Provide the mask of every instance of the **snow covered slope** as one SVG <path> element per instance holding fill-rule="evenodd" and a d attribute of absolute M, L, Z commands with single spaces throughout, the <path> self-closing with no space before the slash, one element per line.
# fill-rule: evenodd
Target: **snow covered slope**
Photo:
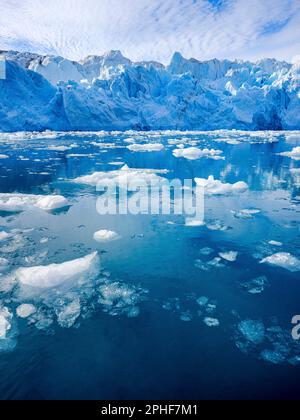
<path fill-rule="evenodd" d="M 126 58 L 118 51 L 112 51 L 102 56 L 90 56 L 80 62 L 75 62 L 59 57 L 48 56 L 44 57 L 28 53 L 7 52 L 7 79 L 0 81 L 0 131 L 57 129 L 64 130 L 186 129 L 247 129 L 251 130 L 266 129 L 300 129 L 300 64 L 293 65 L 268 59 L 256 63 L 222 60 L 214 60 L 203 62 L 185 59 L 179 53 L 175 53 L 168 67 L 154 62 L 135 63 Z"/>

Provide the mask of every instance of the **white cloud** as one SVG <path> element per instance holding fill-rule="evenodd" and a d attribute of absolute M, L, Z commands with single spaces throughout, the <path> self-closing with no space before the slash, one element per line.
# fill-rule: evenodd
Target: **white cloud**
<path fill-rule="evenodd" d="M 134 60 L 153 59 L 167 63 L 174 51 L 181 51 L 185 56 L 206 59 L 215 57 L 222 58 L 235 58 L 254 59 L 270 56 L 291 61 L 293 57 L 299 54 L 300 34 L 300 4 L 299 0 L 134 0 L 0 0 L 0 48 L 25 50 L 62 55 L 76 60 L 90 54 L 99 54 L 112 49 L 119 49 L 127 56 Z"/>

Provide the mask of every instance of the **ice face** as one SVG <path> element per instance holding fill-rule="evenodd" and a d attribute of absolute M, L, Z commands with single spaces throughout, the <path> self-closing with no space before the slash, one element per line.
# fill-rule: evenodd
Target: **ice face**
<path fill-rule="evenodd" d="M 34 294 L 38 294 L 40 290 L 53 288 L 76 281 L 78 282 L 83 278 L 89 276 L 98 269 L 99 261 L 99 257 L 97 252 L 95 252 L 82 258 L 60 264 L 54 264 L 47 266 L 41 266 L 25 268 L 19 268 L 15 273 L 16 278 L 22 288 L 29 289 L 28 292 L 32 292 Z"/>
<path fill-rule="evenodd" d="M 97 232 L 95 232 L 94 236 L 94 240 L 100 243 L 104 243 L 118 240 L 120 238 L 119 234 L 113 231 L 105 230 L 101 230 Z"/>
<path fill-rule="evenodd" d="M 64 197 L 55 195 L 49 196 L 34 195 L 18 194 L 0 194 L 0 211 L 11 212 L 19 212 L 27 210 L 33 207 L 35 207 L 47 212 L 56 210 L 70 206 L 68 202 Z"/>
<path fill-rule="evenodd" d="M 224 183 L 218 180 L 215 180 L 213 176 L 209 176 L 209 178 L 207 179 L 195 178 L 196 184 L 204 189 L 205 194 L 210 195 L 223 195 L 230 194 L 243 193 L 249 189 L 248 185 L 244 182 L 241 181 L 234 184 Z"/>
<path fill-rule="evenodd" d="M 300 271 L 300 260 L 296 257 L 294 256 L 289 253 L 281 252 L 283 253 L 279 253 L 273 254 L 273 255 L 262 260 L 261 263 L 262 264 L 266 263 L 271 265 L 280 267 L 288 270 L 292 272 L 295 272 Z"/>

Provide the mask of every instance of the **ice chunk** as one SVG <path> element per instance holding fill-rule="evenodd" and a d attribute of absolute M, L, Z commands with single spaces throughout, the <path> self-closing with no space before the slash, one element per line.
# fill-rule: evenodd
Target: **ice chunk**
<path fill-rule="evenodd" d="M 203 296 L 202 296 L 198 299 L 197 300 L 197 304 L 198 302 L 199 306 L 203 306 L 202 307 L 207 305 L 209 301 L 209 299 L 207 297 Z"/>
<path fill-rule="evenodd" d="M 11 330 L 11 321 L 13 317 L 11 313 L 8 308 L 4 307 L 0 307 L 0 341 L 3 340 L 5 340 L 7 337 L 8 332 Z"/>
<path fill-rule="evenodd" d="M 220 325 L 220 323 L 218 319 L 214 318 L 207 317 L 204 319 L 204 323 L 209 327 L 219 327 Z"/>
<path fill-rule="evenodd" d="M 0 154 L 0 159 L 8 159 L 9 157 L 9 156 L 2 154 Z"/>
<path fill-rule="evenodd" d="M 261 354 L 261 358 L 265 361 L 269 363 L 277 365 L 285 362 L 285 357 L 280 351 L 272 350 L 263 350 Z"/>
<path fill-rule="evenodd" d="M 289 157 L 294 160 L 300 160 L 300 147 L 294 147 L 292 151 L 288 152 L 283 152 L 279 154 L 282 156 Z"/>
<path fill-rule="evenodd" d="M 56 308 L 57 320 L 59 325 L 63 328 L 71 328 L 79 317 L 81 313 L 81 307 L 80 300 L 81 299 L 77 298 L 70 302 L 64 303 L 66 302 L 62 301 L 60 307 Z"/>
<path fill-rule="evenodd" d="M 209 149 L 202 149 L 202 150 L 195 147 L 191 147 L 191 148 L 182 149 L 180 148 L 173 151 L 173 155 L 177 158 L 184 158 L 190 160 L 196 160 L 202 158 L 211 158 L 216 160 L 220 159 L 224 159 L 224 157 L 220 156 L 223 152 L 221 150 Z"/>
<path fill-rule="evenodd" d="M 300 271 L 300 260 L 296 257 L 292 255 L 289 253 L 281 252 L 283 253 L 279 253 L 273 254 L 273 255 L 262 260 L 260 263 L 265 263 L 283 268 L 288 270 L 292 272 L 296 272 Z"/>
<path fill-rule="evenodd" d="M 164 150 L 164 146 L 162 144 L 156 143 L 148 144 L 133 144 L 129 146 L 126 148 L 133 152 L 159 152 Z"/>
<path fill-rule="evenodd" d="M 269 283 L 267 277 L 263 276 L 259 277 L 248 282 L 242 284 L 242 287 L 250 294 L 255 295 L 260 294 L 264 291 L 265 287 L 269 285 Z"/>
<path fill-rule="evenodd" d="M 184 322 L 188 322 L 192 321 L 193 317 L 190 311 L 185 311 L 187 312 L 182 312 L 182 314 L 180 316 L 180 320 Z"/>
<path fill-rule="evenodd" d="M 250 320 L 244 320 L 238 325 L 238 329 L 245 339 L 256 345 L 261 343 L 264 341 L 265 333 L 265 328 L 264 324 L 260 321 Z"/>
<path fill-rule="evenodd" d="M 269 240 L 269 244 L 272 246 L 275 246 L 280 247 L 284 245 L 282 243 L 277 241 L 271 240 L 270 242 Z"/>
<path fill-rule="evenodd" d="M 94 234 L 94 240 L 101 243 L 109 242 L 114 241 L 120 239 L 120 238 L 119 234 L 113 231 L 105 230 L 100 230 Z"/>
<path fill-rule="evenodd" d="M 235 262 L 238 256 L 238 252 L 232 251 L 228 251 L 230 252 L 223 252 L 219 253 L 219 256 L 223 259 L 230 262 Z"/>
<path fill-rule="evenodd" d="M 17 307 L 16 312 L 18 316 L 19 317 L 24 319 L 28 318 L 32 315 L 36 313 L 37 310 L 35 306 L 31 304 L 21 304 L 21 305 Z"/>
<path fill-rule="evenodd" d="M 112 183 L 116 184 L 120 187 L 127 188 L 128 184 L 137 180 L 141 180 L 147 183 L 151 183 L 155 185 L 159 184 L 162 179 L 163 178 L 157 174 L 166 174 L 169 172 L 166 170 L 144 169 L 132 169 L 125 165 L 120 170 L 105 172 L 96 172 L 91 175 L 80 177 L 73 180 L 76 183 L 89 185 L 94 186 L 102 186 L 106 187 Z"/>
<path fill-rule="evenodd" d="M 260 213 L 261 211 L 258 209 L 242 209 L 244 210 L 236 211 L 232 211 L 232 215 L 233 213 L 235 217 L 241 219 L 252 219 L 254 215 L 256 215 Z"/>
<path fill-rule="evenodd" d="M 90 276 L 97 270 L 99 263 L 99 257 L 97 252 L 78 259 L 62 263 L 63 264 L 52 264 L 48 266 L 41 266 L 26 268 L 19 268 L 15 273 L 16 278 L 20 285 L 21 286 L 26 286 L 37 289 L 47 289 L 56 287 L 66 283 L 78 281 L 82 278 Z"/>
<path fill-rule="evenodd" d="M 206 256 L 210 255 L 215 251 L 212 248 L 206 247 L 204 249 L 203 247 L 200 251 L 200 254 Z"/>
<path fill-rule="evenodd" d="M 185 226 L 188 227 L 200 227 L 205 226 L 205 222 L 202 220 L 198 220 L 194 218 L 187 218 L 185 222 Z"/>
<path fill-rule="evenodd" d="M 0 230 L 0 241 L 3 241 L 9 238 L 11 236 L 6 232 L 2 231 L 2 233 Z"/>
<path fill-rule="evenodd" d="M 69 206 L 68 200 L 61 196 L 57 195 L 42 196 L 42 195 L 16 194 L 0 194 L 0 211 L 11 212 L 19 212 L 27 210 L 33 207 L 36 207 L 47 212 L 57 210 Z"/>
<path fill-rule="evenodd" d="M 204 189 L 205 194 L 210 195 L 222 195 L 238 193 L 242 193 L 248 190 L 248 186 L 245 182 L 241 181 L 234 184 L 224 183 L 218 180 L 215 180 L 213 176 L 208 176 L 210 177 L 206 180 L 207 179 L 195 178 L 195 180 L 196 184 Z"/>

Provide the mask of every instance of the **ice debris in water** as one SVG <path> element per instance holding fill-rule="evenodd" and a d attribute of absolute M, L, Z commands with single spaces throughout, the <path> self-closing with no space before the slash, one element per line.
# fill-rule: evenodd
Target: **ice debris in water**
<path fill-rule="evenodd" d="M 134 286 L 125 284 L 118 282 L 107 282 L 99 287 L 100 296 L 97 302 L 102 305 L 104 311 L 113 316 L 125 315 L 130 318 L 133 318 L 139 315 L 140 310 L 138 305 L 145 297 L 148 291 L 139 287 Z"/>
<path fill-rule="evenodd" d="M 35 207 L 47 212 L 48 212 L 64 208 L 69 206 L 68 200 L 62 196 L 58 195 L 51 195 L 45 196 L 41 195 L 19 194 L 0 194 L 0 211 L 9 212 L 19 212 L 27 210 L 33 207 Z"/>
<path fill-rule="evenodd" d="M 238 252 L 232 251 L 228 251 L 230 252 L 220 252 L 219 255 L 221 258 L 229 262 L 234 262 L 236 261 L 238 256 Z"/>
<path fill-rule="evenodd" d="M 18 316 L 19 317 L 24 319 L 29 318 L 29 317 L 37 312 L 37 310 L 35 306 L 31 304 L 22 304 L 17 307 L 16 312 Z"/>
<path fill-rule="evenodd" d="M 127 146 L 127 149 L 133 152 L 159 152 L 164 150 L 164 146 L 163 144 L 155 143 L 149 144 L 134 144 Z"/>
<path fill-rule="evenodd" d="M 217 160 L 222 159 L 226 159 L 223 157 L 219 155 L 223 155 L 221 150 L 209 149 L 200 149 L 195 147 L 191 147 L 191 148 L 182 149 L 182 148 L 177 149 L 173 151 L 173 155 L 177 158 L 184 158 L 190 160 L 196 160 L 202 158 L 209 158 Z"/>
<path fill-rule="evenodd" d="M 260 262 L 261 264 L 266 263 L 271 265 L 280 267 L 288 270 L 292 272 L 296 272 L 300 271 L 300 260 L 296 257 L 290 254 L 290 253 L 283 252 L 281 253 L 277 253 L 264 259 Z"/>
<path fill-rule="evenodd" d="M 81 305 L 79 297 L 68 297 L 68 296 L 57 300 L 54 305 L 58 324 L 63 328 L 71 328 L 79 317 L 81 313 Z"/>
<path fill-rule="evenodd" d="M 105 230 L 101 230 L 97 232 L 95 232 L 94 236 L 94 240 L 100 243 L 104 243 L 118 240 L 119 238 L 120 240 L 120 235 L 117 233 L 113 231 Z"/>
<path fill-rule="evenodd" d="M 218 319 L 217 318 L 205 317 L 204 319 L 204 323 L 209 327 L 219 327 L 220 325 L 220 323 Z"/>
<path fill-rule="evenodd" d="M 284 245 L 281 243 L 282 242 L 272 240 L 268 242 L 271 246 L 275 246 L 280 247 Z"/>
<path fill-rule="evenodd" d="M 200 254 L 206 256 L 210 255 L 215 251 L 211 248 L 209 247 L 205 247 L 200 250 Z"/>
<path fill-rule="evenodd" d="M 291 150 L 293 151 L 288 152 L 284 152 L 280 153 L 280 155 L 285 157 L 289 157 L 294 160 L 300 160 L 300 147 L 296 147 Z"/>
<path fill-rule="evenodd" d="M 15 276 L 21 288 L 28 294 L 39 294 L 41 290 L 54 288 L 72 282 L 80 282 L 82 278 L 90 276 L 97 271 L 99 262 L 99 257 L 97 252 L 78 259 L 58 264 L 53 264 L 46 266 L 27 267 L 16 269 Z"/>
<path fill-rule="evenodd" d="M 155 185 L 159 184 L 162 179 L 161 175 L 167 174 L 169 172 L 166 170 L 144 169 L 132 169 L 125 165 L 120 170 L 105 172 L 95 172 L 90 175 L 80 177 L 73 180 L 76 183 L 100 187 L 110 185 L 118 185 L 116 186 L 127 188 L 128 184 L 137 180 L 141 180 L 147 183 L 150 183 Z"/>
<path fill-rule="evenodd" d="M 236 211 L 231 211 L 231 212 L 236 218 L 241 219 L 252 219 L 253 217 L 261 212 L 259 209 L 242 209 L 244 210 Z"/>
<path fill-rule="evenodd" d="M 273 324 L 269 327 L 260 321 L 244 320 L 238 326 L 235 335 L 235 342 L 240 351 L 253 356 L 268 363 L 279 365 L 280 364 L 298 365 L 300 361 L 300 343 L 292 338 L 291 330 L 285 330 L 278 325 Z"/>
<path fill-rule="evenodd" d="M 17 343 L 16 338 L 17 332 L 13 325 L 13 315 L 9 309 L 0 305 L 0 353 L 3 352 L 11 351 L 15 348 Z"/>
<path fill-rule="evenodd" d="M 243 338 L 250 342 L 254 344 L 258 344 L 262 343 L 265 337 L 265 328 L 264 324 L 260 321 L 252 320 L 244 320 L 238 325 L 238 329 L 241 334 L 242 334 Z"/>
<path fill-rule="evenodd" d="M 262 276 L 260 277 L 259 277 L 249 281 L 242 284 L 242 288 L 250 294 L 255 295 L 261 294 L 269 284 L 267 277 L 263 276 Z"/>
<path fill-rule="evenodd" d="M 196 181 L 197 186 L 202 187 L 204 190 L 205 194 L 210 195 L 225 195 L 229 194 L 242 193 L 248 190 L 248 186 L 245 182 L 241 181 L 233 184 L 227 183 L 223 183 L 219 180 L 215 180 L 212 175 L 207 179 L 195 178 L 195 183 Z"/>

